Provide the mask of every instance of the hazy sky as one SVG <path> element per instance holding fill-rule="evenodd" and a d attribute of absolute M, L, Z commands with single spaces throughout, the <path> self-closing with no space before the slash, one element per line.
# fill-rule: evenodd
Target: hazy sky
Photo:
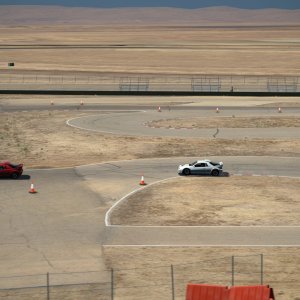
<path fill-rule="evenodd" d="M 213 6 L 229 6 L 243 8 L 275 8 L 296 9 L 300 9 L 300 0 L 0 0 L 0 5 L 53 5 L 76 6 L 82 6 L 87 7 L 87 6 L 108 8 L 115 7 L 171 7 L 194 8 Z"/>

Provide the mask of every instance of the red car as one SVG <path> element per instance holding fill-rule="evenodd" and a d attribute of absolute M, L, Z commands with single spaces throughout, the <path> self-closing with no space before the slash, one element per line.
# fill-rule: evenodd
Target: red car
<path fill-rule="evenodd" d="M 15 179 L 19 178 L 22 175 L 23 171 L 23 164 L 13 164 L 9 162 L 0 162 L 0 178 L 7 177 L 9 177 Z"/>

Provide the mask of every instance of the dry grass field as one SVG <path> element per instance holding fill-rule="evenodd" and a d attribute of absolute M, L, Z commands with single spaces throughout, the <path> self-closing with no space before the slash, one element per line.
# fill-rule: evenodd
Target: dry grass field
<path fill-rule="evenodd" d="M 160 27 L 126 26 L 116 27 L 94 26 L 13 26 L 9 27 L 1 25 L 0 30 L 1 41 L 0 54 L 0 62 L 3 66 L 7 66 L 7 62 L 13 61 L 16 63 L 15 72 L 32 71 L 48 71 L 59 73 L 63 71 L 78 72 L 89 72 L 117 74 L 216 74 L 258 74 L 298 75 L 300 68 L 300 27 L 268 27 L 220 28 L 191 27 Z M 2 66 L 2 71 L 14 71 L 8 70 Z"/>
<path fill-rule="evenodd" d="M 104 252 L 107 263 L 107 265 L 116 269 L 132 269 L 127 271 L 116 272 L 118 280 L 116 287 L 140 285 L 151 286 L 138 289 L 133 289 L 132 293 L 146 295 L 145 299 L 171 299 L 170 272 L 170 264 L 174 265 L 176 299 L 184 299 L 185 285 L 186 282 L 204 283 L 216 283 L 231 286 L 231 256 L 236 254 L 235 265 L 235 285 L 256 284 L 260 283 L 260 264 L 259 254 L 264 254 L 264 284 L 270 284 L 275 290 L 277 300 L 300 300 L 299 277 L 300 249 L 296 247 L 276 247 L 266 248 L 256 247 L 252 248 L 246 247 L 162 247 L 158 248 L 154 247 L 104 247 Z M 130 295 L 125 293 L 123 289 L 116 290 L 116 299 L 126 299 L 130 300 Z"/>
<path fill-rule="evenodd" d="M 267 177 L 234 176 L 230 177 L 221 177 L 217 179 L 209 177 L 183 177 L 160 183 L 152 186 L 132 195 L 119 205 L 111 217 L 112 224 L 123 225 L 154 226 L 166 226 L 171 225 L 182 226 L 272 226 L 299 225 L 300 213 L 299 203 L 300 185 L 300 178 L 273 178 Z"/>
<path fill-rule="evenodd" d="M 177 119 L 169 119 L 154 121 L 150 122 L 146 124 L 147 126 L 159 128 L 163 127 L 168 128 L 261 128 L 296 127 L 300 127 L 300 118 L 291 116 L 289 117 L 235 117 L 234 115 L 231 117 L 227 117 L 209 118 L 205 117 L 201 118 Z"/>

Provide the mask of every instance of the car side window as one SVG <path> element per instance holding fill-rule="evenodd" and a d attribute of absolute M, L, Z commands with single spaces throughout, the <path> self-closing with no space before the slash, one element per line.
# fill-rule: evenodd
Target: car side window
<path fill-rule="evenodd" d="M 207 167 L 207 164 L 205 163 L 200 163 L 196 165 L 194 166 L 196 167 Z"/>
<path fill-rule="evenodd" d="M 0 170 L 3 170 L 5 168 L 2 166 L 0 166 Z"/>

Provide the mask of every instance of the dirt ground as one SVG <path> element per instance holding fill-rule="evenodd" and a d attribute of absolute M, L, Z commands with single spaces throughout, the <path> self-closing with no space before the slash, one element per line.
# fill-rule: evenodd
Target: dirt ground
<path fill-rule="evenodd" d="M 101 26 L 94 26 L 79 27 L 73 26 L 35 26 L 13 27 L 1 26 L 0 30 L 1 40 L 1 63 L 5 65 L 13 60 L 16 64 L 14 71 L 31 70 L 85 72 L 143 74 L 257 74 L 299 75 L 300 67 L 300 27 L 270 27 L 258 28 L 254 27 L 236 28 L 164 27 L 119 27 L 109 28 Z M 43 47 L 43 45 L 60 45 L 60 47 Z M 76 48 L 62 46 L 78 45 Z M 82 49 L 79 45 L 85 45 Z"/>
<path fill-rule="evenodd" d="M 111 217 L 112 224 L 124 225 L 167 226 L 165 225 L 214 226 L 230 225 L 235 226 L 274 226 L 299 225 L 300 211 L 299 195 L 300 191 L 300 178 L 280 178 L 240 176 L 214 178 L 208 177 L 182 177 L 153 185 L 127 198 L 113 213 Z"/>
<path fill-rule="evenodd" d="M 104 247 L 105 258 L 108 266 L 114 268 L 117 280 L 116 285 L 116 293 L 117 299 L 131 299 L 133 298 L 121 296 L 122 289 L 118 290 L 117 287 L 145 286 L 147 287 L 137 289 L 136 293 L 142 293 L 148 296 L 144 299 L 155 299 L 155 293 L 161 295 L 158 299 L 170 299 L 171 291 L 170 281 L 171 265 L 172 263 L 174 271 L 176 299 L 184 299 L 185 287 L 188 282 L 197 283 L 202 283 L 219 284 L 231 286 L 232 274 L 232 256 L 236 256 L 234 260 L 235 270 L 234 275 L 235 285 L 243 285 L 260 284 L 261 277 L 260 258 L 260 254 L 264 254 L 263 282 L 273 287 L 275 291 L 276 299 L 281 300 L 299 300 L 300 290 L 299 272 L 300 256 L 300 249 L 296 247 L 269 248 L 223 247 L 162 247 L 158 248 L 154 247 Z"/>
<path fill-rule="evenodd" d="M 235 117 L 233 114 L 232 117 L 202 118 L 175 119 L 158 120 L 146 123 L 146 126 L 154 127 L 159 128 L 163 127 L 166 128 L 267 128 L 290 127 L 300 127 L 300 121 L 299 117 L 291 117 L 293 116 L 285 117 Z"/>

